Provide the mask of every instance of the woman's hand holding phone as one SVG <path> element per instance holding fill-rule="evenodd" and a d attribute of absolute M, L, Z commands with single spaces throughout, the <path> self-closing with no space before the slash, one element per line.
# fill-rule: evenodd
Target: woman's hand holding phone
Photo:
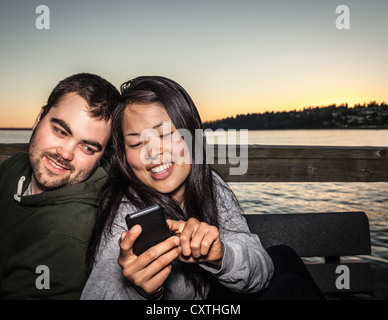
<path fill-rule="evenodd" d="M 225 248 L 220 238 L 218 229 L 214 226 L 212 226 L 204 222 L 199 222 L 196 218 L 191 218 L 187 221 L 183 221 L 167 220 L 170 230 L 180 237 L 181 254 L 178 259 L 183 262 L 193 263 L 206 262 L 213 264 L 220 268 L 222 263 L 222 259 L 224 254 Z"/>
<path fill-rule="evenodd" d="M 132 249 L 134 243 L 141 233 L 142 230 L 140 225 L 136 225 L 127 232 L 123 232 L 119 240 L 120 254 L 118 261 L 123 270 L 123 274 L 132 284 L 137 291 L 144 297 L 148 299 L 154 299 L 159 297 L 162 291 L 163 284 L 171 272 L 171 262 L 180 255 L 180 240 L 178 236 L 173 236 L 158 244 L 152 247 L 139 256 L 135 255 Z"/>
<path fill-rule="evenodd" d="M 151 299 L 158 298 L 162 292 L 163 285 L 172 270 L 171 262 L 177 258 L 182 262 L 193 263 L 207 262 L 221 268 L 225 248 L 220 238 L 218 229 L 194 218 L 192 218 L 187 221 L 179 220 L 167 220 L 168 227 L 175 235 L 151 247 L 143 253 L 138 255 L 134 253 L 134 244 L 142 232 L 142 227 L 138 224 L 130 228 L 128 232 L 123 232 L 118 242 L 120 247 L 120 255 L 118 259 L 118 264 L 122 267 L 124 277 L 130 281 L 132 285 L 144 298 Z"/>

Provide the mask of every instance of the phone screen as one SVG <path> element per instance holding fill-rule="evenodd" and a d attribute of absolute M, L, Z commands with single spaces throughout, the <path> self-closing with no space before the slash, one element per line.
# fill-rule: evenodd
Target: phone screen
<path fill-rule="evenodd" d="M 136 240 L 133 247 L 133 250 L 136 255 L 140 255 L 151 247 L 165 240 L 171 236 L 169 228 L 164 215 L 164 210 L 159 204 L 143 209 L 131 214 L 127 214 L 125 219 L 129 230 L 135 225 L 139 224 L 142 228 L 142 232 Z"/>

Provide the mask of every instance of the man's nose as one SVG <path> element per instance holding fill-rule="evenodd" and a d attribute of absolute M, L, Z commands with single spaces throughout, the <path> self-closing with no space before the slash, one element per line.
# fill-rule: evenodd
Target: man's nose
<path fill-rule="evenodd" d="M 67 143 L 62 145 L 57 148 L 57 152 L 64 160 L 71 161 L 74 159 L 74 151 L 75 147 L 74 145 L 70 143 Z"/>

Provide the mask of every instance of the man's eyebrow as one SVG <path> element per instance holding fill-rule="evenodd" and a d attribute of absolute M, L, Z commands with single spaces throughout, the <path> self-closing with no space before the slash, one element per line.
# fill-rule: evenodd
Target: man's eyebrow
<path fill-rule="evenodd" d="M 172 123 L 169 121 L 163 121 L 159 123 L 152 127 L 152 129 L 156 129 L 162 126 L 163 124 L 167 122 L 168 123 Z M 138 133 L 128 133 L 124 135 L 124 137 L 129 136 L 140 136 L 140 134 Z"/>
<path fill-rule="evenodd" d="M 50 121 L 53 123 L 55 123 L 59 125 L 70 134 L 72 135 L 72 132 L 68 124 L 64 121 L 60 119 L 55 118 L 51 118 Z"/>
<path fill-rule="evenodd" d="M 64 121 L 60 119 L 55 118 L 51 118 L 50 121 L 59 125 L 71 135 L 72 135 L 72 132 L 68 124 Z M 100 143 L 96 141 L 92 140 L 82 140 L 82 143 L 95 147 L 98 150 L 96 151 L 100 151 L 103 149 Z"/>

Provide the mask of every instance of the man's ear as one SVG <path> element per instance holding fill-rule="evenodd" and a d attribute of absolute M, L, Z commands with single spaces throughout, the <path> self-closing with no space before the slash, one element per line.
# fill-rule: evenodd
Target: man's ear
<path fill-rule="evenodd" d="M 41 116 L 44 111 L 45 107 L 42 107 L 38 115 L 32 128 L 32 131 L 34 131 L 41 119 Z"/>

